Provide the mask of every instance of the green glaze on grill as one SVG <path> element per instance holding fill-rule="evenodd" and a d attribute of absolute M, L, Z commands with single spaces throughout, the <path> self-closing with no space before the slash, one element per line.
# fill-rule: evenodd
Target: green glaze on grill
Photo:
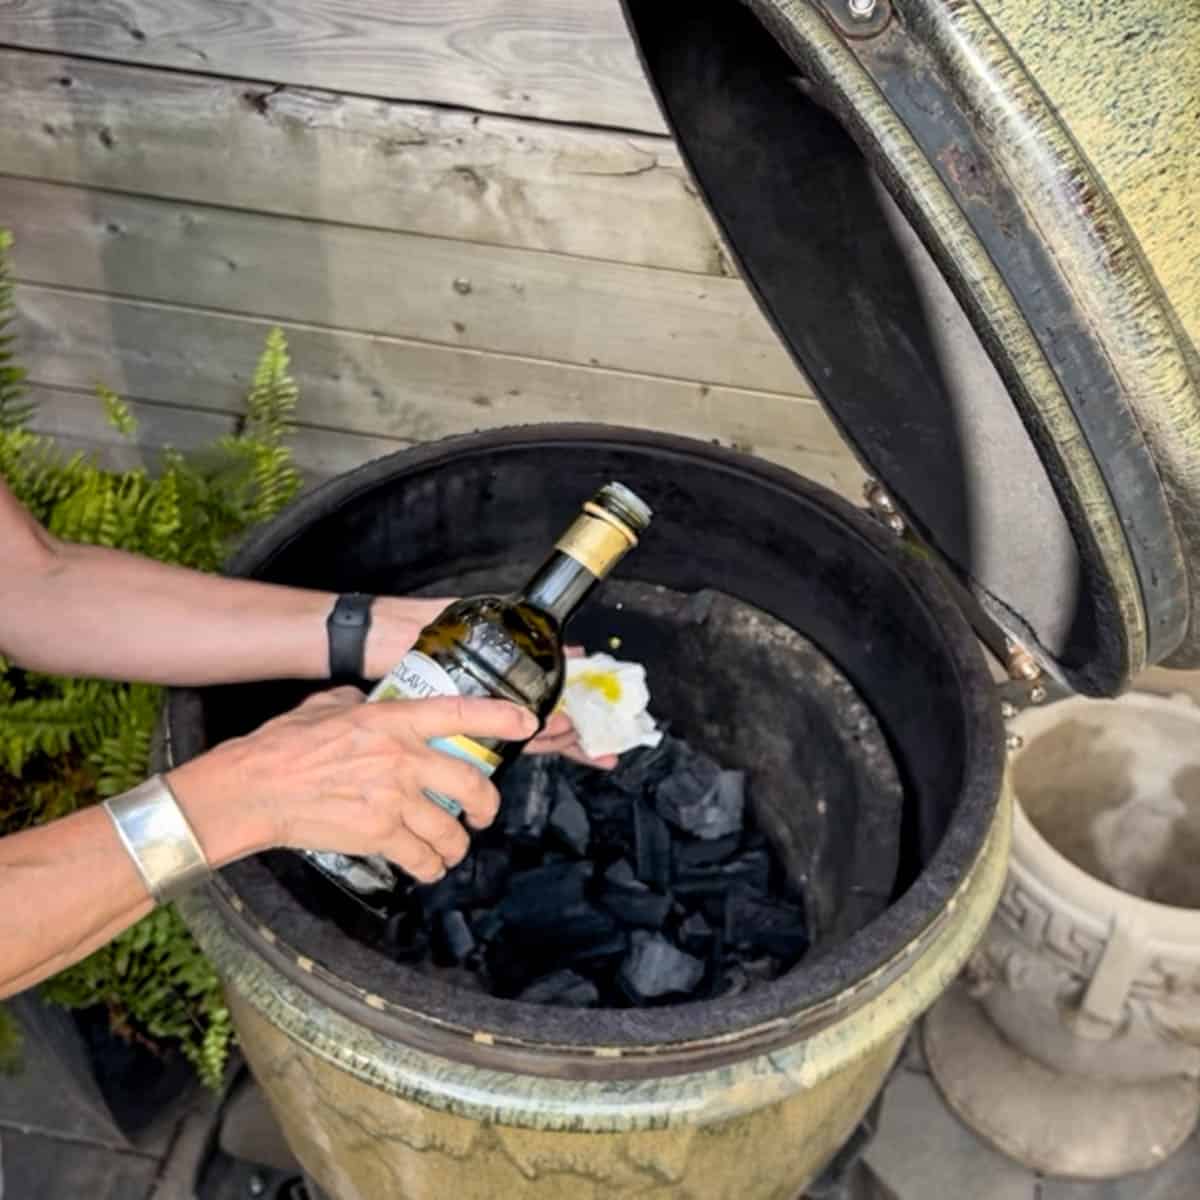
<path fill-rule="evenodd" d="M 1147 662 L 1147 631 L 1141 591 L 1117 508 L 1084 440 L 1075 415 L 1028 322 L 972 228 L 930 162 L 859 61 L 853 48 L 807 0 L 748 0 L 754 10 L 801 67 L 835 103 L 855 137 L 917 229 L 978 330 L 983 333 L 1014 400 L 1027 418 L 1041 427 L 1058 457 L 1060 485 L 1071 493 L 1078 516 L 1074 524 L 1092 538 L 1095 552 L 1112 584 L 1117 610 L 1110 619 L 1119 624 L 1125 645 L 1125 676 L 1136 674 Z"/>
<path fill-rule="evenodd" d="M 1012 801 L 1006 791 L 990 834 L 934 936 L 919 939 L 897 956 L 907 967 L 895 984 L 817 1034 L 772 1052 L 708 1070 L 648 1079 L 584 1081 L 517 1074 L 488 1068 L 486 1039 L 478 1044 L 478 1066 L 451 1061 L 381 1036 L 336 1012 L 288 980 L 224 922 L 219 905 L 203 890 L 179 901 L 184 917 L 226 982 L 230 1005 L 246 1056 L 304 1167 L 338 1200 L 374 1200 L 383 1195 L 489 1197 L 671 1197 L 675 1200 L 792 1200 L 851 1131 L 877 1092 L 911 1024 L 948 986 L 981 936 L 1003 886 L 1009 842 Z"/>

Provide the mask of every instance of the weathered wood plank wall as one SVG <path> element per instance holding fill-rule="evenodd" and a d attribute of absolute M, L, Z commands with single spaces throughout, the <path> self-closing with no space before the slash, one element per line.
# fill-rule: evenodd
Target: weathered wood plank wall
<path fill-rule="evenodd" d="M 267 326 L 278 322 L 288 332 L 302 395 L 298 455 L 314 474 L 340 470 L 399 445 L 488 425 L 556 419 L 596 420 L 658 428 L 734 443 L 852 493 L 860 473 L 735 273 L 664 129 L 614 1 L 584 6 L 569 0 L 418 1 L 389 7 L 362 0 L 252 0 L 233 7 L 210 0 L 0 0 L 0 225 L 13 230 L 24 349 L 47 428 L 94 446 L 110 441 L 87 392 L 99 380 L 124 392 L 143 419 L 143 446 L 200 441 L 232 422 Z"/>

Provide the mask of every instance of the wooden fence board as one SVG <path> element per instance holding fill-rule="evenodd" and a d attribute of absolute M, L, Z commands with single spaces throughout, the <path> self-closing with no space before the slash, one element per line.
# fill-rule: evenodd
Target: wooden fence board
<path fill-rule="evenodd" d="M 18 279 L 166 302 L 187 304 L 545 359 L 759 390 L 804 394 L 811 391 L 741 281 L 542 253 L 306 221 L 0 177 L 0 222 L 14 231 L 13 269 Z"/>
<path fill-rule="evenodd" d="M 696 196 L 672 140 L 490 116 L 291 87 L 274 92 L 269 83 L 132 67 L 66 56 L 0 50 L 0 162 L 5 173 L 200 203 L 703 273 L 732 274 L 711 221 Z"/>
<path fill-rule="evenodd" d="M 7 0 L 0 8 L 0 43 L 150 65 L 275 81 L 396 99 L 413 99 L 480 110 L 657 132 L 664 127 L 616 0 L 415 0 L 386 4 L 373 0 L 147 0 Z"/>
<path fill-rule="evenodd" d="M 285 325 L 301 395 L 299 419 L 308 425 L 416 442 L 493 425 L 548 421 L 596 421 L 657 429 L 722 441 L 785 463 L 800 455 L 849 461 L 843 442 L 820 406 L 810 399 L 697 384 L 693 382 L 573 366 L 318 328 Z M 24 285 L 17 289 L 21 357 L 35 382 L 61 388 L 90 389 L 100 382 L 131 398 L 237 414 L 270 323 L 262 320 Z"/>

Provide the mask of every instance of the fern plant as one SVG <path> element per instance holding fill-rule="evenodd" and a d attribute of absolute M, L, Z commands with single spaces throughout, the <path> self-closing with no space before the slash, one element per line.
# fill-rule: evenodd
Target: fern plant
<path fill-rule="evenodd" d="M 0 234 L 0 473 L 20 501 L 55 535 L 72 541 L 114 547 L 205 571 L 216 571 L 241 533 L 280 511 L 301 484 L 286 443 L 298 395 L 282 330 L 270 331 L 248 395 L 240 430 L 193 456 L 166 449 L 156 470 L 110 470 L 84 454 L 66 455 L 49 439 L 29 431 L 22 373 L 13 358 L 12 289 L 3 263 L 8 237 Z M 0 660 L 0 836 L 49 821 L 128 789 L 147 776 L 151 738 L 164 700 L 160 689 L 148 685 L 53 677 L 9 667 Z M 70 1007 L 107 1006 L 114 1030 L 162 1045 L 177 1044 L 209 1086 L 219 1083 L 233 1034 L 217 977 L 172 906 L 165 906 L 41 987 L 46 999 Z M 111 390 L 98 389 L 111 425 L 126 437 L 136 437 L 137 421 L 126 405 Z M 12 1026 L 0 1022 L 0 1061 L 14 1045 Z"/>
<path fill-rule="evenodd" d="M 14 315 L 12 282 L 8 266 L 8 253 L 11 247 L 11 234 L 0 229 L 0 429 L 18 428 L 31 416 L 33 407 L 26 398 L 24 385 L 25 373 L 16 363 L 14 350 L 15 336 L 12 330 Z"/>

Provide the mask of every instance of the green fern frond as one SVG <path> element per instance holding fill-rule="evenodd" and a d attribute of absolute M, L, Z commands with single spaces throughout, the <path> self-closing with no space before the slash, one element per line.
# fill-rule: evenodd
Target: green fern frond
<path fill-rule="evenodd" d="M 96 681 L 73 681 L 56 696 L 29 696 L 6 702 L 0 722 L 0 762 L 10 775 L 20 778 L 31 760 L 39 755 L 54 758 L 76 751 L 88 752 L 102 742 L 108 730 L 119 717 L 120 709 L 116 697 Z"/>
<path fill-rule="evenodd" d="M 180 500 L 179 467 L 168 464 L 148 498 L 145 513 L 145 531 L 143 552 L 161 561 L 178 562 L 180 558 L 181 538 L 184 522 Z"/>
<path fill-rule="evenodd" d="M 35 405 L 27 400 L 26 373 L 15 361 L 14 346 L 17 339 L 11 331 L 15 317 L 14 293 L 8 259 L 12 243 L 11 233 L 0 229 L 0 429 L 15 429 L 25 425 L 36 409 Z"/>
<path fill-rule="evenodd" d="M 128 687 L 117 728 L 101 736 L 88 761 L 97 773 L 97 791 L 100 797 L 110 797 L 129 790 L 145 779 L 148 773 L 151 741 L 162 703 L 162 691 L 156 687 L 140 684 Z"/>
<path fill-rule="evenodd" d="M 263 350 L 257 363 L 247 400 L 243 436 L 273 446 L 281 444 L 285 437 L 293 431 L 293 422 L 298 396 L 298 387 L 290 373 L 291 361 L 285 334 L 280 327 L 273 327 L 268 332 Z"/>
<path fill-rule="evenodd" d="M 111 427 L 124 436 L 130 438 L 135 437 L 138 429 L 138 422 L 125 402 L 112 390 L 101 384 L 96 389 L 105 409 L 106 418 Z"/>

